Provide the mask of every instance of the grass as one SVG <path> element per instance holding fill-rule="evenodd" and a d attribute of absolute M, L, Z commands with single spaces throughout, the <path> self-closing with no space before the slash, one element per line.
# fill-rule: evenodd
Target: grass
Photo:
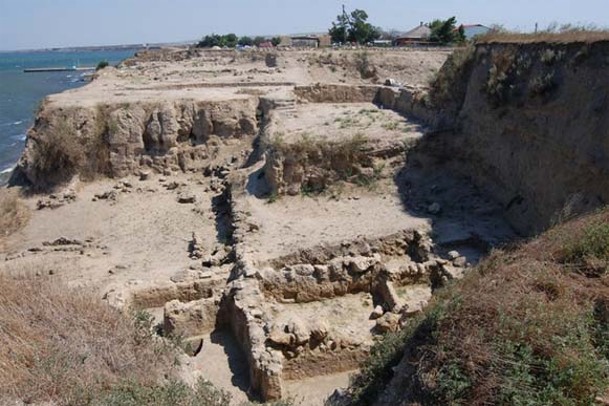
<path fill-rule="evenodd" d="M 389 131 L 394 131 L 398 129 L 400 125 L 401 124 L 397 121 L 387 121 L 389 122 L 385 122 L 382 124 L 382 128 Z"/>
<path fill-rule="evenodd" d="M 75 118 L 78 112 L 73 110 L 64 112 L 54 111 L 44 113 L 44 102 L 37 116 L 37 124 L 30 134 L 30 140 L 33 144 L 28 161 L 33 180 L 35 190 L 48 191 L 71 180 L 74 175 L 80 175 L 81 179 L 87 181 L 93 180 L 100 175 L 110 175 L 111 171 L 109 146 L 106 138 L 109 132 L 115 130 L 117 124 L 110 119 L 110 112 L 108 106 L 99 106 L 96 110 L 96 116 L 91 125 L 82 125 L 80 130 Z M 125 104 L 119 108 L 129 108 Z"/>
<path fill-rule="evenodd" d="M 549 29 L 535 33 L 497 32 L 491 32 L 487 35 L 481 36 L 476 39 L 476 43 L 516 43 L 520 44 L 535 43 L 570 43 L 579 42 L 588 43 L 609 40 L 609 31 L 592 27 L 564 27 L 556 29 L 551 27 Z"/>
<path fill-rule="evenodd" d="M 106 406 L 229 406 L 231 401 L 229 394 L 214 387 L 210 382 L 200 379 L 192 386 L 177 379 L 178 353 L 174 344 L 153 335 L 153 318 L 145 312 L 125 314 L 108 306 L 86 291 L 71 289 L 56 281 L 44 278 L 10 278 L 0 274 L 0 404 L 40 404 Z M 274 402 L 271 406 L 289 406 L 294 403 L 290 400 Z"/>
<path fill-rule="evenodd" d="M 26 205 L 19 199 L 17 191 L 8 189 L 0 189 L 0 239 L 9 236 L 26 225 L 30 217 L 30 212 Z"/>
<path fill-rule="evenodd" d="M 59 119 L 55 124 L 49 124 L 42 136 L 37 134 L 30 137 L 35 143 L 35 147 L 31 163 L 32 168 L 35 173 L 39 184 L 44 187 L 53 187 L 67 181 L 76 174 L 78 170 L 85 162 L 85 151 L 83 143 L 79 140 L 74 129 L 67 120 Z"/>
<path fill-rule="evenodd" d="M 270 194 L 267 199 L 267 204 L 272 204 L 278 201 L 280 197 L 276 192 L 274 192 Z"/>
<path fill-rule="evenodd" d="M 562 257 L 566 263 L 571 264 L 577 268 L 577 270 L 586 275 L 598 277 L 605 275 L 609 269 L 609 223 L 591 224 L 587 226 L 580 237 L 565 246 L 565 251 Z"/>
<path fill-rule="evenodd" d="M 510 250 L 495 251 L 461 281 L 439 292 L 424 314 L 410 323 L 405 330 L 387 336 L 373 347 L 370 358 L 362 364 L 361 372 L 355 377 L 349 390 L 352 404 L 372 404 L 393 380 L 386 402 L 398 401 L 402 404 L 493 405 L 593 405 L 596 397 L 606 394 L 609 378 L 609 277 L 606 271 L 609 258 L 609 209 L 598 213 L 560 225 L 534 240 Z M 393 369 L 403 360 L 408 360 L 404 368 Z"/>
<path fill-rule="evenodd" d="M 178 406 L 230 406 L 231 397 L 228 393 L 217 389 L 209 382 L 199 378 L 193 388 L 178 380 L 171 380 L 164 384 L 152 387 L 142 385 L 138 383 L 132 383 L 128 382 L 119 386 L 115 387 L 101 398 L 92 402 L 92 406 L 136 406 L 140 405 L 159 406 L 173 405 Z"/>
<path fill-rule="evenodd" d="M 117 388 L 130 387 L 134 390 L 163 390 L 165 378 L 173 376 L 176 357 L 175 348 L 152 336 L 150 319 L 143 317 L 129 317 L 110 307 L 86 292 L 73 290 L 59 283 L 43 278 L 10 278 L 0 275 L 0 404 L 19 399 L 27 403 L 49 402 L 64 405 L 115 404 L 102 402 Z M 121 403 L 126 404 L 147 404 L 143 403 Z"/>

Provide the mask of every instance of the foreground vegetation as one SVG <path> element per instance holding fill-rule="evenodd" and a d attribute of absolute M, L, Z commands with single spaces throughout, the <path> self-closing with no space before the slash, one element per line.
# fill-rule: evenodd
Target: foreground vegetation
<path fill-rule="evenodd" d="M 371 357 L 363 364 L 361 373 L 354 379 L 349 392 L 349 404 L 369 404 L 382 394 L 382 402 L 405 404 L 498 405 L 591 405 L 606 392 L 609 378 L 609 209 L 557 227 L 538 238 L 517 248 L 494 252 L 462 281 L 440 293 L 425 314 L 400 333 L 388 336 L 373 348 Z"/>
<path fill-rule="evenodd" d="M 57 405 L 126 406 L 227 406 L 231 404 L 231 395 L 216 388 L 210 382 L 200 379 L 191 386 L 177 378 L 181 354 L 173 343 L 157 337 L 153 332 L 152 317 L 144 312 L 126 315 L 108 306 L 85 291 L 71 289 L 60 283 L 43 277 L 33 278 L 17 278 L 0 275 L 0 405 L 24 403 L 29 404 L 49 403 Z M 288 400 L 271 404 L 273 406 L 290 406 L 292 402 Z"/>
<path fill-rule="evenodd" d="M 172 377 L 177 358 L 173 347 L 155 339 L 149 329 L 150 320 L 145 317 L 127 317 L 85 293 L 71 290 L 61 285 L 42 278 L 34 279 L 16 279 L 0 275 L 0 403 L 7 402 L 12 399 L 20 399 L 27 403 L 38 402 L 55 402 L 59 404 L 106 404 L 101 400 L 108 396 L 112 396 L 113 388 L 127 385 L 142 388 L 156 388 L 162 392 L 166 385 L 161 383 L 164 379 Z"/>

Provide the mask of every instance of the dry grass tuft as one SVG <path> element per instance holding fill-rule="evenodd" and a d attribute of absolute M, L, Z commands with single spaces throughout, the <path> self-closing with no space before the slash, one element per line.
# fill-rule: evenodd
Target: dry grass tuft
<path fill-rule="evenodd" d="M 17 191 L 6 189 L 0 189 L 0 240 L 14 233 L 26 225 L 30 217 L 30 212 L 26 205 L 19 199 Z"/>
<path fill-rule="evenodd" d="M 20 400 L 28 404 L 38 402 L 53 402 L 60 404 L 87 405 L 113 387 L 127 383 L 141 387 L 152 387 L 171 374 L 175 359 L 173 348 L 155 338 L 149 330 L 148 319 L 140 316 L 134 320 L 118 312 L 85 292 L 72 290 L 62 285 L 43 278 L 13 279 L 0 275 L 0 404 L 14 400 Z"/>
<path fill-rule="evenodd" d="M 86 161 L 84 145 L 77 136 L 75 130 L 67 120 L 59 120 L 56 124 L 49 125 L 47 132 L 44 136 L 30 136 L 36 145 L 31 161 L 31 165 L 38 179 L 38 184 L 45 188 L 51 188 L 57 185 L 68 181 L 77 173 L 79 169 Z"/>

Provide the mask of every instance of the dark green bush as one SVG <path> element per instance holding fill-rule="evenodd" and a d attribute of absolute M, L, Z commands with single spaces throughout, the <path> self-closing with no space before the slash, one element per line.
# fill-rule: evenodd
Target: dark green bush
<path fill-rule="evenodd" d="M 109 64 L 108 62 L 104 60 L 99 62 L 96 67 L 96 71 L 98 71 L 105 68 L 109 66 Z"/>

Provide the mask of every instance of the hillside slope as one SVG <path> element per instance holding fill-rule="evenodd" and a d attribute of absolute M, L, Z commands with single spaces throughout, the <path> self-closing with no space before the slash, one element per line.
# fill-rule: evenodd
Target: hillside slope
<path fill-rule="evenodd" d="M 609 210 L 604 211 L 564 224 L 517 248 L 494 252 L 461 282 L 445 289 L 437 298 L 423 317 L 412 323 L 402 332 L 389 336 L 377 345 L 352 386 L 345 404 L 412 405 L 462 404 L 467 405 L 499 404 L 591 405 L 607 386 L 609 375 L 609 278 L 607 272 L 609 262 Z"/>

